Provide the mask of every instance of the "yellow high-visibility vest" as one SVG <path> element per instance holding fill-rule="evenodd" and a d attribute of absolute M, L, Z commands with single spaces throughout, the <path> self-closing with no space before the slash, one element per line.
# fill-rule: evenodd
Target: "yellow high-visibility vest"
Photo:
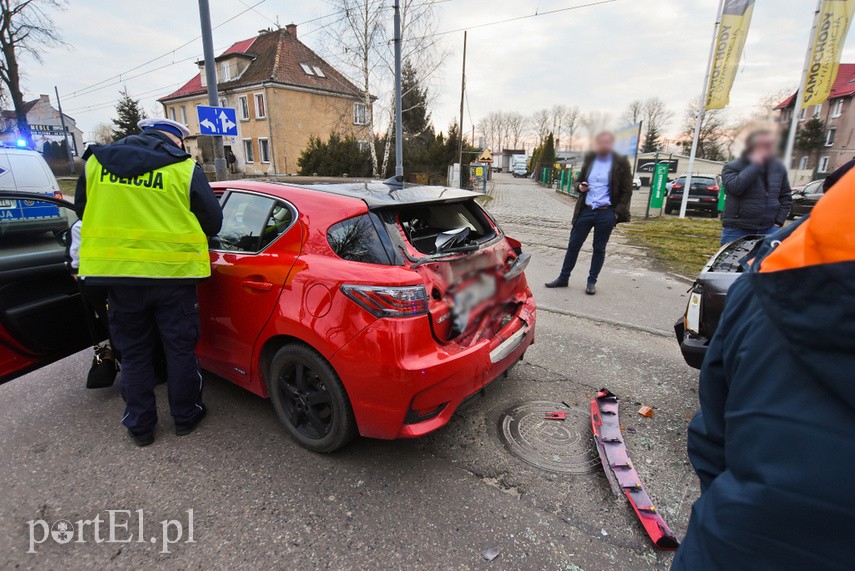
<path fill-rule="evenodd" d="M 130 178 L 124 178 L 109 172 L 93 155 L 86 163 L 86 184 L 87 200 L 82 224 L 79 275 L 84 276 L 170 279 L 203 278 L 211 275 L 207 239 L 190 207 L 189 191 L 195 163 L 191 158 Z"/>

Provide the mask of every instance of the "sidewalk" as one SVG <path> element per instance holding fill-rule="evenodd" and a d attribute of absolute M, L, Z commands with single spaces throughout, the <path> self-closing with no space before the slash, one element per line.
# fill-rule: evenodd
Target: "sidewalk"
<path fill-rule="evenodd" d="M 599 320 L 666 335 L 673 335 L 673 324 L 683 312 L 687 303 L 689 284 L 670 275 L 651 269 L 652 263 L 645 249 L 630 244 L 618 225 L 610 241 L 604 268 L 599 278 L 597 296 L 588 296 L 584 292 L 591 255 L 591 235 L 583 248 L 567 289 L 547 289 L 542 285 L 558 276 L 569 234 L 575 199 L 540 186 L 528 179 L 514 179 L 509 175 L 497 174 L 491 200 L 485 206 L 498 220 L 507 234 L 523 242 L 523 249 L 534 255 L 526 273 L 540 309 Z M 639 204 L 633 204 L 633 216 L 639 216 Z M 633 203 L 641 203 L 641 217 L 643 213 L 643 198 Z"/>

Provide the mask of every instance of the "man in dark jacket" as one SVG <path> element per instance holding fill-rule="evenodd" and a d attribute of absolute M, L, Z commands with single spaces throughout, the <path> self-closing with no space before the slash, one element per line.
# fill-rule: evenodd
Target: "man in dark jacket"
<path fill-rule="evenodd" d="M 852 471 L 855 466 L 855 229 L 850 222 L 855 206 L 855 171 L 850 171 L 817 205 L 810 216 L 766 239 L 741 278 L 730 289 L 725 310 L 704 362 L 699 389 L 701 409 L 689 425 L 688 455 L 700 479 L 702 494 L 693 507 L 688 530 L 671 570 L 849 570 L 853 568 L 852 532 L 855 528 L 855 494 L 852 490 Z"/>
<path fill-rule="evenodd" d="M 220 232 L 223 211 L 203 172 L 183 148 L 183 139 L 190 133 L 185 125 L 166 119 L 146 119 L 139 124 L 143 134 L 129 136 L 110 145 L 95 147 L 86 153 L 87 162 L 76 188 L 75 208 L 82 221 L 79 272 L 88 285 L 109 286 L 108 309 L 112 342 L 122 355 L 121 388 L 126 407 L 122 422 L 139 447 L 152 444 L 157 417 L 154 389 L 157 380 L 154 365 L 156 347 L 161 339 L 166 359 L 169 401 L 177 435 L 190 434 L 207 413 L 202 400 L 202 379 L 194 349 L 199 335 L 199 309 L 195 283 L 211 274 L 207 238 Z"/>
<path fill-rule="evenodd" d="M 741 157 L 727 164 L 721 173 L 726 195 L 725 207 L 722 219 L 721 245 L 726 244 L 745 236 L 753 234 L 767 234 L 784 225 L 792 203 L 791 189 L 786 167 L 779 161 L 774 158 L 775 139 L 771 131 L 758 131 L 749 135 L 746 144 L 746 149 Z"/>
<path fill-rule="evenodd" d="M 572 222 L 572 228 L 562 268 L 558 278 L 544 285 L 548 288 L 559 288 L 568 286 L 571 273 L 575 267 L 580 250 L 591 231 L 594 230 L 593 253 L 586 291 L 590 295 L 595 295 L 597 279 L 604 263 L 607 243 L 616 224 L 630 220 L 629 208 L 632 195 L 632 172 L 628 159 L 614 151 L 615 136 L 609 132 L 603 132 L 596 136 L 596 150 L 585 157 L 576 187 L 581 194 L 577 199 Z"/>

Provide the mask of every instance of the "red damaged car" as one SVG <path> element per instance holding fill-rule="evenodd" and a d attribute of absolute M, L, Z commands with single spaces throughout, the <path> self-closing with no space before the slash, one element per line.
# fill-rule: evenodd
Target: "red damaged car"
<path fill-rule="evenodd" d="M 211 242 L 212 277 L 199 285 L 202 331 L 197 351 L 203 368 L 270 400 L 290 435 L 308 449 L 325 452 L 340 448 L 357 435 L 386 439 L 421 436 L 446 424 L 458 406 L 517 363 L 534 339 L 535 304 L 523 272 L 530 258 L 475 201 L 476 194 L 450 188 L 374 183 L 299 185 L 246 181 L 214 184 L 224 209 L 224 228 Z M 63 267 L 63 251 L 49 235 L 41 247 L 0 241 L 0 379 L 5 380 L 85 347 L 87 337 L 76 287 Z"/>

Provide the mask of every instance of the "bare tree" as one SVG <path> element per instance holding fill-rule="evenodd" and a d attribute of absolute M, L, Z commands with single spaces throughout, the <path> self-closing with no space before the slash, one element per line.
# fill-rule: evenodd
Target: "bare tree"
<path fill-rule="evenodd" d="M 331 29 L 325 49 L 329 57 L 337 62 L 346 73 L 357 80 L 364 104 L 371 112 L 367 114 L 368 130 L 374 139 L 382 128 L 385 141 L 382 165 L 373 142 L 370 146 L 372 169 L 377 176 L 386 171 L 391 149 L 394 124 L 394 71 L 392 21 L 387 3 L 380 0 L 330 0 L 331 8 L 345 15 Z M 402 47 L 402 60 L 408 62 L 418 73 L 418 84 L 427 90 L 429 82 L 443 61 L 447 52 L 440 47 L 439 38 L 435 33 L 438 20 L 435 16 L 435 0 L 402 0 L 401 5 Z M 377 117 L 384 117 L 385 126 L 378 125 Z M 372 94 L 390 94 L 376 100 Z"/>
<path fill-rule="evenodd" d="M 526 119 L 521 113 L 515 112 L 508 112 L 506 115 L 506 121 L 508 133 L 508 141 L 510 149 L 519 149 L 523 139 L 526 129 Z"/>
<path fill-rule="evenodd" d="M 646 132 L 652 130 L 662 133 L 665 129 L 673 117 L 673 113 L 667 107 L 664 101 L 657 97 L 652 97 L 644 102 L 642 112 L 643 127 Z"/>
<path fill-rule="evenodd" d="M 0 0 L 0 49 L 2 56 L 0 63 L 0 79 L 8 90 L 15 110 L 19 134 L 31 147 L 32 138 L 24 106 L 24 100 L 20 82 L 21 72 L 19 58 L 21 54 L 27 54 L 38 62 L 42 61 L 41 57 L 46 47 L 60 45 L 64 43 L 49 13 L 53 10 L 64 9 L 65 3 L 61 0 Z"/>
<path fill-rule="evenodd" d="M 533 113 L 529 120 L 530 122 L 531 130 L 537 139 L 537 145 L 541 144 L 548 134 L 551 126 L 551 116 L 549 110 L 545 109 L 541 109 Z"/>
<path fill-rule="evenodd" d="M 565 143 L 564 147 L 568 150 L 572 149 L 577 131 L 579 126 L 581 113 L 577 106 L 571 106 L 566 109 L 565 120 L 565 125 L 564 129 L 567 137 L 562 139 Z"/>
<path fill-rule="evenodd" d="M 586 130 L 589 140 L 589 147 L 593 147 L 595 136 L 605 130 L 611 122 L 611 116 L 609 113 L 600 111 L 589 111 L 581 115 L 580 122 L 581 126 Z"/>
<path fill-rule="evenodd" d="M 642 120 L 644 111 L 645 103 L 640 100 L 635 100 L 629 104 L 628 108 L 621 117 L 621 120 L 627 124 L 635 124 Z"/>
<path fill-rule="evenodd" d="M 113 140 L 113 127 L 106 123 L 100 123 L 96 125 L 91 133 L 92 141 L 98 144 L 110 144 Z"/>
<path fill-rule="evenodd" d="M 699 134 L 697 152 L 696 157 L 719 162 L 727 159 L 726 148 L 729 144 L 728 129 L 721 110 L 711 110 L 704 113 Z M 690 154 L 699 105 L 697 99 L 688 105 L 684 119 L 682 145 L 684 154 Z"/>

